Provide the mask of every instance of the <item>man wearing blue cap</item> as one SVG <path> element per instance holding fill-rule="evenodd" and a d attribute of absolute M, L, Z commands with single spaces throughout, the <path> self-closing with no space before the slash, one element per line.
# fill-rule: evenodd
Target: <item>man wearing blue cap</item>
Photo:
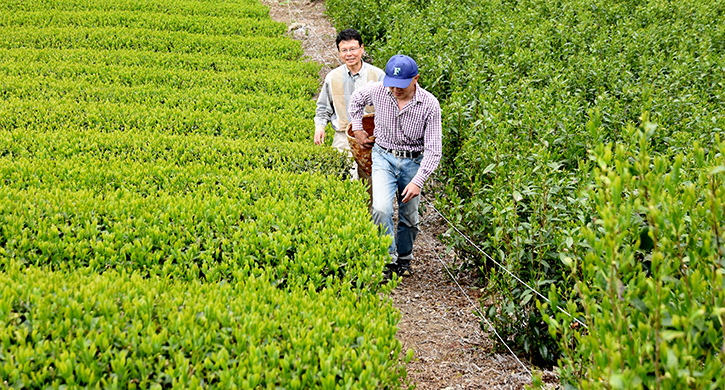
<path fill-rule="evenodd" d="M 373 83 L 353 93 L 348 111 L 357 142 L 363 147 L 372 149 L 372 171 L 373 195 L 372 218 L 384 233 L 394 237 L 389 250 L 391 261 L 387 268 L 405 277 L 411 274 L 410 262 L 413 257 L 413 243 L 417 235 L 419 222 L 418 209 L 421 189 L 425 181 L 438 166 L 442 153 L 442 130 L 440 105 L 436 98 L 417 84 L 419 76 L 416 62 L 410 57 L 403 55 L 394 55 L 387 63 L 383 82 Z M 375 120 L 374 141 L 369 140 L 362 126 L 362 118 L 367 105 L 372 105 L 376 112 Z M 393 215 L 393 201 L 398 200 L 398 227 L 394 228 Z"/>

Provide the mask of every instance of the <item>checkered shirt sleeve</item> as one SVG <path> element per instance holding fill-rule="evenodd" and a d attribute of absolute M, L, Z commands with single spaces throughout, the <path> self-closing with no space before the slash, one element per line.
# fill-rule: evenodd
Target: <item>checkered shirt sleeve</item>
<path fill-rule="evenodd" d="M 373 105 L 376 111 L 375 122 L 375 129 L 376 143 L 384 148 L 405 151 L 422 151 L 424 156 L 418 171 L 412 182 L 421 187 L 437 167 L 442 155 L 442 129 L 441 110 L 438 100 L 431 94 L 418 85 L 414 97 L 401 111 L 398 107 L 397 101 L 388 88 L 384 87 L 382 83 L 378 82 L 369 85 L 353 93 L 348 110 L 353 130 L 362 130 L 362 119 L 366 105 Z"/>

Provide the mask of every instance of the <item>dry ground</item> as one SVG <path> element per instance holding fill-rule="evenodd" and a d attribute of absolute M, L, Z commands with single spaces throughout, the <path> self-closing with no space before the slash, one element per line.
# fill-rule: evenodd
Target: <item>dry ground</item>
<path fill-rule="evenodd" d="M 395 306 L 402 313 L 397 336 L 403 345 L 403 356 L 409 348 L 415 350 L 415 358 L 407 365 L 408 377 L 407 384 L 421 390 L 496 389 L 523 389 L 525 385 L 531 383 L 531 378 L 512 355 L 494 353 L 492 341 L 487 329 L 482 329 L 479 319 L 474 313 L 479 304 L 480 293 L 476 285 L 476 278 L 471 271 L 460 272 L 458 262 L 454 254 L 449 253 L 437 237 L 449 228 L 435 211 L 429 209 L 421 218 L 421 231 L 415 243 L 414 275 L 401 281 L 391 297 Z M 324 2 L 303 0 L 261 0 L 269 8 L 272 19 L 285 23 L 289 26 L 288 34 L 301 42 L 307 60 L 323 64 L 320 74 L 321 80 L 333 68 L 341 64 L 334 43 L 336 32 L 324 14 Z M 551 387 L 555 386 L 555 378 L 552 372 L 545 372 L 544 377 L 552 382 Z"/>
<path fill-rule="evenodd" d="M 513 355 L 493 353 L 493 343 L 487 329 L 482 329 L 480 318 L 473 313 L 480 307 L 479 300 L 480 295 L 476 277 L 472 271 L 461 270 L 460 264 L 453 253 L 448 252 L 438 237 L 448 229 L 447 225 L 434 210 L 429 209 L 421 217 L 421 230 L 416 240 L 414 252 L 415 256 L 413 277 L 403 279 L 392 295 L 394 306 L 402 313 L 397 336 L 403 345 L 403 351 L 412 348 L 415 352 L 415 358 L 407 367 L 410 382 L 418 389 L 432 390 L 447 389 L 521 389 L 532 380 Z"/>

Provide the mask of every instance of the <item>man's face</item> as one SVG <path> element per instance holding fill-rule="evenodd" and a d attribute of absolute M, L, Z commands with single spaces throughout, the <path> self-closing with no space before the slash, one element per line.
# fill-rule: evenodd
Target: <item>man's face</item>
<path fill-rule="evenodd" d="M 357 40 L 348 40 L 346 41 L 341 41 L 338 46 L 339 50 L 339 54 L 342 61 L 348 66 L 355 66 L 361 62 L 362 55 L 364 54 L 364 49 Z"/>
<path fill-rule="evenodd" d="M 391 92 L 397 100 L 407 100 L 413 97 L 415 93 L 416 85 L 419 75 L 416 75 L 411 81 L 408 87 L 405 88 L 389 87 Z"/>

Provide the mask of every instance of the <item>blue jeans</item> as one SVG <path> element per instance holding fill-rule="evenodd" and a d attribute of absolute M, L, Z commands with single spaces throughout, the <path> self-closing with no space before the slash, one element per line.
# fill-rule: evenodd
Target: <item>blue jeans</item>
<path fill-rule="evenodd" d="M 413 243 L 418 233 L 419 220 L 418 209 L 420 201 L 420 196 L 416 196 L 407 203 L 402 203 L 401 193 L 417 173 L 423 158 L 422 154 L 414 159 L 397 158 L 393 154 L 383 151 L 379 146 L 375 145 L 372 150 L 372 186 L 373 190 L 372 203 L 372 218 L 374 223 L 379 226 L 382 233 L 389 235 L 394 239 L 389 249 L 393 263 L 396 263 L 398 257 L 407 257 L 412 253 Z M 393 201 L 398 201 L 398 224 L 396 230 L 393 220 Z"/>

